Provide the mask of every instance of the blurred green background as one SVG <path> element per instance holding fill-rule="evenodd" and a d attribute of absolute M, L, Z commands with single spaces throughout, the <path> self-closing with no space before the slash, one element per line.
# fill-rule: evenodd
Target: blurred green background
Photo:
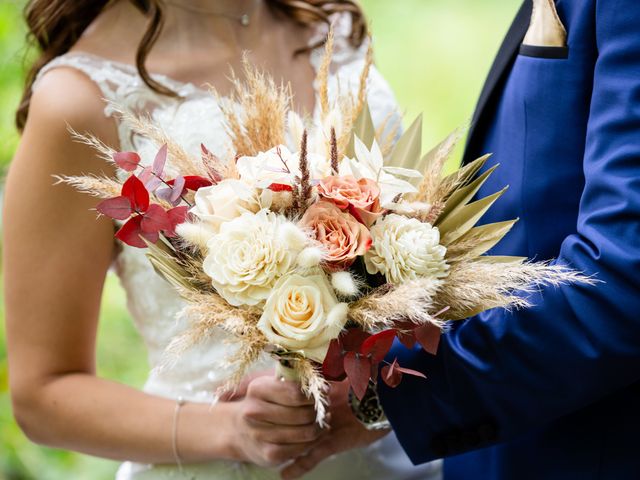
<path fill-rule="evenodd" d="M 420 111 L 424 113 L 424 145 L 431 146 L 469 119 L 494 55 L 519 5 L 521 0 L 362 0 L 375 34 L 377 66 L 390 82 L 410 122 Z M 12 418 L 8 389 L 3 308 L 0 304 L 0 480 L 19 479 L 55 480 L 70 479 L 112 479 L 117 467 L 117 463 L 35 446 L 24 437 Z M 136 386 L 143 385 L 147 368 L 144 348 L 128 317 L 123 294 L 117 280 L 111 275 L 105 291 L 99 335 L 98 356 L 99 375 Z M 25 62 L 29 57 L 24 40 L 25 33 L 21 17 L 23 0 L 0 0 L 0 174 L 4 174 L 19 138 L 13 126 L 13 117 L 21 92 Z"/>

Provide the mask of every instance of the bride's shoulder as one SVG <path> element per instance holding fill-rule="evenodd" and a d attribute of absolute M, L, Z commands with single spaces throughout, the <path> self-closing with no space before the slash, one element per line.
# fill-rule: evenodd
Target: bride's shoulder
<path fill-rule="evenodd" d="M 39 80 L 32 93 L 27 120 L 22 137 L 20 152 L 27 153 L 26 157 L 30 157 L 33 168 L 48 168 L 54 163 L 62 173 L 72 170 L 98 172 L 104 171 L 104 166 L 98 162 L 91 161 L 95 156 L 90 149 L 81 147 L 73 138 L 70 132 L 72 130 L 82 133 L 90 133 L 104 143 L 116 147 L 118 143 L 117 131 L 112 121 L 104 115 L 105 104 L 99 89 L 91 80 L 80 72 L 70 68 L 58 68 L 49 72 Z"/>
<path fill-rule="evenodd" d="M 45 120 L 49 125 L 67 124 L 72 127 L 87 130 L 92 127 L 97 127 L 109 122 L 104 113 L 105 104 L 102 91 L 89 77 L 76 68 L 62 66 L 58 68 L 52 69 L 40 77 L 33 88 L 29 111 L 28 122 L 39 120 Z"/>

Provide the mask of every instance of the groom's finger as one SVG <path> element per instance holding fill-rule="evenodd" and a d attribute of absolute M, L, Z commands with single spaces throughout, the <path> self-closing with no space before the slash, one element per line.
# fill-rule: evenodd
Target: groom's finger
<path fill-rule="evenodd" d="M 283 480 L 296 480 L 312 470 L 321 462 L 335 453 L 334 449 L 331 447 L 331 443 L 325 440 L 316 446 L 306 455 L 299 457 L 296 460 L 281 471 L 281 476 Z"/>

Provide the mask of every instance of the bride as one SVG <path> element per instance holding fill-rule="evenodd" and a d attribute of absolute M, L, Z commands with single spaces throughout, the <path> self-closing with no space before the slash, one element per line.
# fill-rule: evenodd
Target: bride
<path fill-rule="evenodd" d="M 242 54 L 278 80 L 290 81 L 298 112 L 313 115 L 318 100 L 313 84 L 329 22 L 336 22 L 336 52 L 329 83 L 330 93 L 357 88 L 366 50 L 366 27 L 361 10 L 352 0 L 31 0 L 27 7 L 27 22 L 42 51 L 31 72 L 16 119 L 23 136 L 7 179 L 4 220 L 4 260 L 11 388 L 16 419 L 30 439 L 38 443 L 123 461 L 117 479 L 219 479 L 280 478 L 278 467 L 322 444 L 323 432 L 315 426 L 313 408 L 294 383 L 277 381 L 271 373 L 253 373 L 235 397 L 215 399 L 212 393 L 229 373 L 218 365 L 234 353 L 222 335 L 185 356 L 171 369 L 153 370 L 142 392 L 98 377 L 95 373 L 95 339 L 101 294 L 106 272 L 114 266 L 127 293 L 129 310 L 145 342 L 151 365 L 156 367 L 169 340 L 185 326 L 174 318 L 182 304 L 170 287 L 156 276 L 141 250 L 113 243 L 114 224 L 90 211 L 98 202 L 53 182 L 52 175 L 113 174 L 88 146 L 73 142 L 67 128 L 90 133 L 115 149 L 140 151 L 146 163 L 153 158 L 153 146 L 120 121 L 114 106 L 149 116 L 188 151 L 198 152 L 201 140 L 214 154 L 230 147 L 217 100 L 207 92 L 210 84 L 224 97 L 230 86 L 227 77 L 231 68 L 241 72 Z M 368 432 L 350 415 L 340 415 L 348 408 L 343 400 L 332 405 L 332 430 L 350 432 L 342 441 L 365 445 L 378 438 L 374 445 L 330 458 L 305 479 L 439 479 L 439 464 L 413 467 L 392 433 Z M 395 114 L 395 100 L 384 79 L 373 69 L 369 79 L 369 100 L 374 118 L 379 124 Z"/>

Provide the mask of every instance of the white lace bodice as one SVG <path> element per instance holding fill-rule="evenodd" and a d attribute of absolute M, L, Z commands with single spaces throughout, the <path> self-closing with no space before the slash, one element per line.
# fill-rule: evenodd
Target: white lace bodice
<path fill-rule="evenodd" d="M 154 79 L 176 92 L 178 97 L 163 96 L 148 88 L 139 76 L 135 67 L 81 52 L 72 52 L 56 58 L 41 70 L 38 79 L 54 68 L 73 68 L 87 75 L 100 89 L 106 102 L 105 114 L 116 119 L 121 150 L 135 150 L 141 155 L 143 164 L 151 164 L 157 147 L 148 140 L 133 133 L 126 123 L 119 121 L 112 105 L 140 114 L 148 115 L 189 153 L 198 155 L 202 142 L 214 153 L 225 153 L 231 146 L 223 124 L 223 116 L 216 98 L 207 91 L 192 84 L 175 81 L 163 75 L 152 75 Z M 170 398 L 181 396 L 192 401 L 213 402 L 216 387 L 225 381 L 229 373 L 223 366 L 224 360 L 233 354 L 233 347 L 222 332 L 181 357 L 171 369 L 156 369 L 169 342 L 185 325 L 178 315 L 183 306 L 182 301 L 168 284 L 154 272 L 143 250 L 123 245 L 115 262 L 116 271 L 126 292 L 129 311 L 146 345 L 152 371 L 144 387 L 146 392 Z M 414 468 L 400 448 L 394 436 L 390 435 L 370 448 L 345 454 L 327 462 L 307 478 L 314 479 L 427 479 L 436 474 L 437 466 Z M 223 480 L 257 478 L 278 478 L 276 472 L 227 462 L 215 462 L 211 464 L 188 468 L 184 476 L 173 467 L 124 464 L 120 470 L 118 479 L 206 478 Z M 336 23 L 335 52 L 329 84 L 329 96 L 336 96 L 339 91 L 356 91 L 365 59 L 366 45 L 354 50 L 347 41 L 350 25 L 345 16 Z M 368 80 L 368 98 L 374 121 L 378 125 L 391 116 L 398 116 L 395 99 L 389 87 L 377 70 L 373 67 Z M 309 58 L 316 72 L 321 63 L 322 49 L 315 49 Z M 327 27 L 319 27 L 313 42 L 323 38 Z M 264 362 L 271 364 L 271 360 L 265 357 Z"/>

